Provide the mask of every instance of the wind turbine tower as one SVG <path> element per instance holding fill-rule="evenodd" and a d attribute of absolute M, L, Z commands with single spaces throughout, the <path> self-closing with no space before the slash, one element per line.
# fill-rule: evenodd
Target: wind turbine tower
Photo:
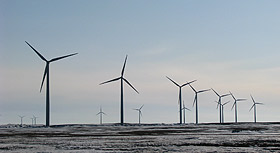
<path fill-rule="evenodd" d="M 133 109 L 139 112 L 139 126 L 141 123 L 141 119 L 142 113 L 141 109 L 142 109 L 144 105 L 143 105 L 138 109 Z"/>
<path fill-rule="evenodd" d="M 237 123 L 237 102 L 244 101 L 247 99 L 239 99 L 235 98 L 233 94 L 230 92 L 231 95 L 234 100 L 234 101 L 233 105 L 231 109 L 232 110 L 234 106 L 235 108 L 235 123 Z"/>
<path fill-rule="evenodd" d="M 198 124 L 198 94 L 201 93 L 206 92 L 212 90 L 210 89 L 202 90 L 198 91 L 191 86 L 191 84 L 189 84 L 189 85 L 194 92 L 195 94 L 194 102 L 193 103 L 193 107 L 195 103 L 196 105 L 196 124 Z"/>
<path fill-rule="evenodd" d="M 186 107 L 185 108 L 184 100 L 183 102 L 183 106 L 182 111 L 183 109 L 183 113 L 184 119 L 183 117 L 184 125 L 186 123 L 185 120 L 185 110 L 187 110 L 192 111 Z"/>
<path fill-rule="evenodd" d="M 18 115 L 20 117 L 21 123 L 21 127 L 23 124 L 23 118 L 26 116 L 22 116 Z"/>
<path fill-rule="evenodd" d="M 256 115 L 257 117 L 256 112 L 256 105 L 261 104 L 259 105 L 263 105 L 263 103 L 255 102 L 255 101 L 252 95 L 250 95 L 253 102 L 253 104 L 249 111 L 251 111 L 251 110 L 254 106 L 254 121 L 256 124 L 257 120 Z"/>
<path fill-rule="evenodd" d="M 67 57 L 68 57 L 78 54 L 78 53 L 71 54 L 64 56 L 59 57 L 51 59 L 52 60 L 48 60 L 43 56 L 32 46 L 26 41 L 25 41 L 29 47 L 31 47 L 34 52 L 44 61 L 46 62 L 46 65 L 42 81 L 40 89 L 40 93 L 42 89 L 42 87 L 45 79 L 46 77 L 46 126 L 49 127 L 50 123 L 50 97 L 49 80 L 49 67 L 50 63 L 63 59 Z"/>
<path fill-rule="evenodd" d="M 190 82 L 188 82 L 182 85 L 177 84 L 177 83 L 170 78 L 166 76 L 167 78 L 168 79 L 172 82 L 178 87 L 179 87 L 179 109 L 180 115 L 179 113 L 180 124 L 182 124 L 182 96 L 181 91 L 183 87 L 196 81 L 197 80 L 194 80 Z"/>
<path fill-rule="evenodd" d="M 223 105 L 221 106 L 222 108 L 222 123 L 224 123 L 224 106 L 230 102 L 231 101 L 229 101 L 225 103 L 220 105 Z"/>
<path fill-rule="evenodd" d="M 117 78 L 107 81 L 106 81 L 102 83 L 100 83 L 100 85 L 115 81 L 120 80 L 121 82 L 121 103 L 120 110 L 121 108 L 120 113 L 120 122 L 122 126 L 124 122 L 124 111 L 123 96 L 123 81 L 125 81 L 132 89 L 139 94 L 139 92 L 131 85 L 133 84 L 130 84 L 128 80 L 125 79 L 123 75 L 124 75 L 124 72 L 126 64 L 127 59 L 127 55 L 126 55 L 124 64 L 121 72 L 121 76 Z"/>
<path fill-rule="evenodd" d="M 102 111 L 102 107 L 100 107 L 100 109 L 99 113 L 96 114 L 99 115 L 100 115 L 100 124 L 102 124 L 103 118 L 102 119 L 103 113 L 105 115 L 107 114 Z"/>
<path fill-rule="evenodd" d="M 222 98 L 230 95 L 231 94 L 226 94 L 222 95 L 218 94 L 212 87 L 212 89 L 217 96 L 219 97 L 218 101 L 219 107 L 219 113 L 220 119 L 220 123 L 222 123 L 222 109 L 221 106 L 222 108 L 221 102 L 222 104 Z"/>
<path fill-rule="evenodd" d="M 36 124 L 36 119 L 40 117 L 37 117 L 33 115 L 34 121 L 35 126 Z"/>
<path fill-rule="evenodd" d="M 33 120 L 32 121 L 32 124 L 31 125 L 35 124 L 34 123 L 34 118 L 33 117 L 29 119 Z"/>

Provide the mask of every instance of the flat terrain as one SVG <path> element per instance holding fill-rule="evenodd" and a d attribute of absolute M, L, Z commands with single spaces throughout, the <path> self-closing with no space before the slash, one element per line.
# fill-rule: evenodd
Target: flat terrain
<path fill-rule="evenodd" d="M 58 125 L 47 128 L 40 126 L 35 127 L 25 126 L 21 127 L 13 125 L 4 125 L 0 126 L 0 152 L 87 152 L 280 152 L 280 123 L 239 123 L 237 124 L 202 124 L 196 125 L 192 124 L 182 125 L 160 124 L 138 126 L 134 124 L 126 124 L 124 127 L 117 124 L 108 124 L 100 126 L 96 125 Z"/>

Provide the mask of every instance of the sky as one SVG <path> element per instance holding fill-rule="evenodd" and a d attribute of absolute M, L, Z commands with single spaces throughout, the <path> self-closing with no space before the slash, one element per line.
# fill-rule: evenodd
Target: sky
<path fill-rule="evenodd" d="M 25 116 L 24 123 L 31 124 L 30 118 L 34 115 L 38 117 L 37 122 L 45 125 L 45 84 L 41 93 L 39 92 L 45 64 L 25 42 L 26 40 L 47 59 L 78 52 L 78 55 L 54 62 L 50 66 L 51 124 L 99 124 L 98 112 L 101 105 L 105 114 L 103 123 L 120 123 L 120 82 L 114 82 L 103 85 L 98 84 L 120 76 L 125 56 L 128 55 L 127 63 L 124 77 L 139 91 L 139 95 L 127 85 L 124 85 L 124 107 L 126 123 L 138 123 L 138 112 L 132 109 L 144 106 L 142 110 L 143 115 L 141 119 L 143 123 L 179 123 L 178 88 L 165 77 L 170 77 L 179 84 L 194 80 L 193 87 L 199 90 L 212 88 L 221 94 L 232 92 L 236 98 L 246 98 L 247 101 L 238 103 L 238 121 L 245 122 L 253 122 L 253 111 L 248 112 L 253 103 L 250 97 L 251 93 L 256 101 L 265 104 L 257 106 L 257 120 L 262 122 L 275 121 L 280 121 L 280 99 L 279 95 L 280 87 L 280 42 L 280 9 L 280 1 L 274 0 L 238 0 L 232 1 L 214 0 L 210 1 L 198 0 L 178 0 L 174 1 L 162 0 L 143 1 L 83 0 L 38 1 L 34 0 L 0 0 L 0 124 L 17 124 L 21 121 L 18 115 Z M 199 95 L 198 99 L 199 111 L 199 123 L 219 122 L 219 113 L 214 102 L 219 99 L 214 92 L 210 91 Z M 186 122 L 195 123 L 195 109 L 193 105 L 194 94 L 189 86 L 185 86 L 182 91 L 185 106 L 192 110 L 186 112 Z M 225 108 L 225 122 L 234 122 L 234 112 L 231 108 L 234 100 L 230 97 L 225 97 L 222 102 L 231 101 Z"/>

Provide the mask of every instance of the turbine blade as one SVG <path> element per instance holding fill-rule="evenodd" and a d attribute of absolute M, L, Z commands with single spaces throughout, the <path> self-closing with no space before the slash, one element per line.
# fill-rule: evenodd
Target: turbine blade
<path fill-rule="evenodd" d="M 225 105 L 229 103 L 230 101 L 227 102 L 222 105 Z"/>
<path fill-rule="evenodd" d="M 122 77 L 124 75 L 125 65 L 126 67 L 127 56 L 129 55 L 126 55 L 124 63 L 121 74 Z"/>
<path fill-rule="evenodd" d="M 193 108 L 196 101 L 196 96 L 195 96 L 193 104 Z"/>
<path fill-rule="evenodd" d="M 140 108 L 140 110 L 141 110 L 144 105 L 143 104 Z"/>
<path fill-rule="evenodd" d="M 255 102 L 255 101 L 252 95 L 250 95 L 253 102 L 254 104 Z"/>
<path fill-rule="evenodd" d="M 29 46 L 30 46 L 41 59 L 47 62 L 47 61 L 37 50 L 26 41 L 25 41 L 28 45 Z"/>
<path fill-rule="evenodd" d="M 232 94 L 225 94 L 220 97 L 225 97 L 230 95 Z"/>
<path fill-rule="evenodd" d="M 139 93 L 128 81 L 124 78 L 122 79 L 132 88 L 139 94 Z"/>
<path fill-rule="evenodd" d="M 212 88 L 211 88 L 215 93 L 219 98 L 221 96 Z"/>
<path fill-rule="evenodd" d="M 194 92 L 197 93 L 197 92 L 191 85 L 190 83 L 189 85 Z"/>
<path fill-rule="evenodd" d="M 180 99 L 178 97 L 178 106 L 180 103 Z"/>
<path fill-rule="evenodd" d="M 231 109 L 231 111 L 236 103 L 235 101 Z"/>
<path fill-rule="evenodd" d="M 67 57 L 73 56 L 79 53 L 74 53 L 72 54 L 71 54 L 64 56 L 59 57 L 51 59 L 49 62 L 53 62 Z"/>
<path fill-rule="evenodd" d="M 198 80 L 194 80 L 189 82 L 188 82 L 182 85 L 181 87 L 188 85 L 189 85 L 194 82 Z"/>
<path fill-rule="evenodd" d="M 170 78 L 166 76 L 167 78 L 168 79 L 176 85 L 176 86 L 180 87 L 177 83 Z"/>
<path fill-rule="evenodd" d="M 100 112 L 95 115 L 97 115 L 101 114 L 101 112 Z"/>
<path fill-rule="evenodd" d="M 216 108 L 217 110 L 220 103 L 218 102 L 217 101 L 217 106 Z"/>
<path fill-rule="evenodd" d="M 236 101 L 236 99 L 230 91 L 229 91 L 234 100 Z"/>
<path fill-rule="evenodd" d="M 105 84 L 111 82 L 119 80 L 121 77 L 120 77 L 107 81 L 100 83 L 99 85 Z"/>
<path fill-rule="evenodd" d="M 41 82 L 40 93 L 42 90 L 42 86 L 43 88 L 44 81 L 49 70 L 49 64 L 47 62 L 43 76 L 42 83 Z"/>
<path fill-rule="evenodd" d="M 256 103 L 254 104 L 258 104 L 265 105 L 263 103 Z"/>
<path fill-rule="evenodd" d="M 251 109 L 256 105 L 254 104 L 253 104 L 249 111 L 251 111 Z"/>
<path fill-rule="evenodd" d="M 246 101 L 248 99 L 238 99 L 235 101 Z"/>
<path fill-rule="evenodd" d="M 206 92 L 212 90 L 210 89 L 205 89 L 207 90 L 201 90 L 197 92 L 199 93 Z"/>

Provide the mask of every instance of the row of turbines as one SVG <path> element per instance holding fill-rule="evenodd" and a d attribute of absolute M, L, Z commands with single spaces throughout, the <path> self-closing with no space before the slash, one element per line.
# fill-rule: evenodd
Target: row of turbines
<path fill-rule="evenodd" d="M 36 123 L 38 117 L 37 117 L 33 115 L 30 119 L 31 119 L 32 123 L 31 121 L 32 124 L 30 125 L 36 125 L 37 121 Z M 20 125 L 23 126 L 23 118 L 27 116 L 22 116 L 18 115 L 18 116 L 20 119 Z"/>
<path fill-rule="evenodd" d="M 197 81 L 198 80 L 192 80 L 194 81 L 187 82 L 181 85 L 180 85 L 173 80 L 167 76 L 166 77 L 166 78 L 175 84 L 179 89 L 179 113 L 180 111 L 179 116 L 180 124 L 182 124 L 182 111 L 184 111 L 184 124 L 185 122 L 185 109 L 190 110 L 184 106 L 184 103 L 182 108 L 182 89 L 183 87 L 188 85 L 193 90 L 195 94 L 194 98 L 193 107 L 195 104 L 195 113 L 196 119 L 195 123 L 198 124 L 199 121 L 197 120 L 199 119 L 198 114 L 198 94 L 213 90 L 212 91 L 218 96 L 218 101 L 216 101 L 217 105 L 217 108 L 219 108 L 219 115 L 220 123 L 224 123 L 224 115 L 223 111 L 224 105 L 228 104 L 231 101 L 225 102 L 227 103 L 222 103 L 222 98 L 226 97 L 231 95 L 234 101 L 232 108 L 235 107 L 235 123 L 237 123 L 237 104 L 238 102 L 248 100 L 246 99 L 237 99 L 230 91 L 228 94 L 224 94 L 222 95 L 218 93 L 212 88 L 211 89 L 197 90 L 190 84 Z M 250 112 L 253 107 L 254 109 L 254 121 L 256 124 L 256 105 L 261 104 L 263 105 L 263 103 L 255 102 L 255 101 L 252 95 L 250 95 L 253 102 L 253 106 L 249 109 Z"/>
<path fill-rule="evenodd" d="M 237 102 L 246 100 L 244 99 L 236 99 L 233 95 L 232 93 L 221 95 L 217 93 L 214 89 L 198 90 L 197 90 L 190 84 L 197 81 L 197 80 L 190 81 L 180 85 L 170 78 L 166 76 L 168 80 L 169 80 L 175 84 L 179 89 L 179 116 L 180 124 L 182 124 L 182 111 L 184 111 L 184 124 L 185 122 L 185 110 L 190 110 L 184 106 L 184 104 L 182 108 L 182 88 L 188 85 L 194 91 L 195 95 L 193 106 L 195 105 L 196 111 L 196 124 L 198 124 L 198 94 L 213 90 L 219 98 L 217 102 L 217 107 L 219 107 L 220 115 L 220 123 L 223 123 L 223 119 L 222 114 L 223 110 L 223 106 L 227 104 L 228 102 L 223 104 L 222 102 L 222 98 L 230 95 L 233 97 L 234 101 L 233 108 L 235 105 L 235 122 L 237 122 Z M 40 93 L 42 90 L 43 85 L 45 81 L 46 78 L 46 126 L 48 127 L 50 124 L 50 100 L 49 75 L 50 63 L 69 57 L 73 56 L 78 54 L 79 53 L 75 53 L 67 55 L 54 58 L 50 60 L 48 60 L 41 54 L 31 45 L 26 41 L 25 41 L 28 46 L 44 61 L 46 62 L 46 64 L 43 76 L 42 82 L 40 88 Z M 122 66 L 121 74 L 119 77 L 100 83 L 100 85 L 106 84 L 112 82 L 119 81 L 120 79 L 121 85 L 120 116 L 120 124 L 123 125 L 124 123 L 124 105 L 123 86 L 124 82 L 130 86 L 135 92 L 139 94 L 138 90 L 124 77 L 125 68 L 127 60 L 127 55 L 126 55 L 123 67 Z M 251 97 L 253 101 L 253 104 L 250 110 L 254 107 L 254 120 L 256 123 L 256 105 L 258 104 L 263 104 L 261 103 L 256 103 L 252 96 Z M 100 123 L 102 123 L 102 117 L 105 113 L 100 108 L 100 112 L 96 115 L 100 115 Z M 140 117 L 142 114 L 141 110 L 143 106 L 142 106 L 138 109 L 134 109 L 139 112 L 139 125 L 140 123 Z"/>
<path fill-rule="evenodd" d="M 142 109 L 144 105 L 143 105 L 139 108 L 132 109 L 138 112 L 138 123 L 141 124 Z M 104 111 L 103 113 L 102 107 L 100 107 L 100 111 L 95 115 L 99 115 L 100 119 L 100 124 L 103 124 L 103 115 L 107 115 Z"/>

